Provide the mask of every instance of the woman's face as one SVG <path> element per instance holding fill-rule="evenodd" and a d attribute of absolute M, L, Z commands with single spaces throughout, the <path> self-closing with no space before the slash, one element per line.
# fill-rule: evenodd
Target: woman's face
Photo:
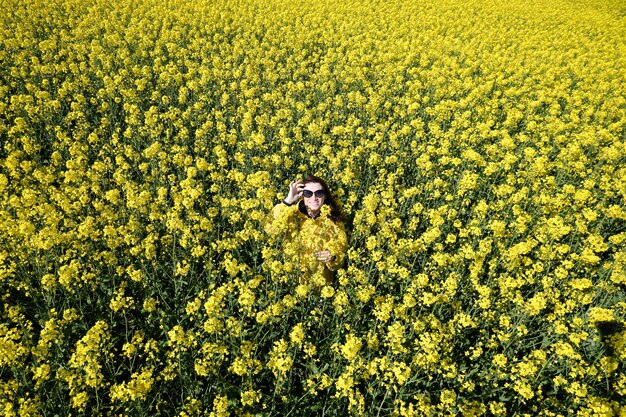
<path fill-rule="evenodd" d="M 326 196 L 323 187 L 320 183 L 313 182 L 305 184 L 303 191 L 303 200 L 305 205 L 310 212 L 315 212 L 319 211 L 321 207 L 324 203 Z"/>

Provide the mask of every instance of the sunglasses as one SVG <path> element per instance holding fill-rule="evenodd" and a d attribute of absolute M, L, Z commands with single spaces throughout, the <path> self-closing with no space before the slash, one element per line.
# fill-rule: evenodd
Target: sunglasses
<path fill-rule="evenodd" d="M 316 197 L 320 198 L 325 196 L 326 194 L 324 189 L 317 190 L 313 192 L 314 191 L 304 189 L 302 192 L 303 197 L 308 198 L 312 197 L 314 193 Z"/>

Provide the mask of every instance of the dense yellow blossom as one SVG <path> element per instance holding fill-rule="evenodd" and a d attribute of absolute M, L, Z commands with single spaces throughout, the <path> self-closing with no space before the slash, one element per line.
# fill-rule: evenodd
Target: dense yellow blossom
<path fill-rule="evenodd" d="M 0 27 L 0 409 L 3 415 L 164 415 L 199 416 L 436 415 L 611 416 L 624 414 L 626 342 L 626 205 L 626 23 L 621 0 L 389 0 L 255 0 L 181 1 L 9 0 L 2 3 Z M 296 207 L 277 206 L 289 181 L 313 174 L 326 178 L 346 218 L 342 224 L 301 216 Z M 324 247 L 338 257 L 325 265 L 310 255 Z"/>

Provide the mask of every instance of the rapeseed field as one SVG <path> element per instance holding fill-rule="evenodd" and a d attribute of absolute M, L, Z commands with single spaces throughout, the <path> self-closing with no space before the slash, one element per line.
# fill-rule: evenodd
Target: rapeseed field
<path fill-rule="evenodd" d="M 228 0 L 24 0 L 4 0 L 0 20 L 0 410 L 1 416 L 433 416 L 626 416 L 626 6 L 622 0 Z M 280 238 L 266 235 L 262 221 L 286 193 L 290 182 L 312 173 L 326 179 L 344 211 L 349 239 L 348 260 L 333 284 L 318 288 L 299 283 L 297 269 L 282 252 Z"/>

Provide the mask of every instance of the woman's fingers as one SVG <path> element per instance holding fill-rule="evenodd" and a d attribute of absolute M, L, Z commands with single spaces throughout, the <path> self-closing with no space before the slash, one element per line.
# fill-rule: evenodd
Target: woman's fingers
<path fill-rule="evenodd" d="M 292 194 L 294 198 L 297 197 L 301 197 L 302 190 L 304 189 L 304 184 L 300 181 L 294 181 L 290 183 L 290 193 Z"/>
<path fill-rule="evenodd" d="M 331 255 L 330 251 L 326 250 L 318 252 L 315 253 L 316 257 L 319 261 L 328 262 L 332 259 L 332 255 Z"/>
<path fill-rule="evenodd" d="M 289 184 L 290 193 L 294 196 L 295 196 L 301 192 L 301 186 L 299 181 L 294 181 Z"/>

